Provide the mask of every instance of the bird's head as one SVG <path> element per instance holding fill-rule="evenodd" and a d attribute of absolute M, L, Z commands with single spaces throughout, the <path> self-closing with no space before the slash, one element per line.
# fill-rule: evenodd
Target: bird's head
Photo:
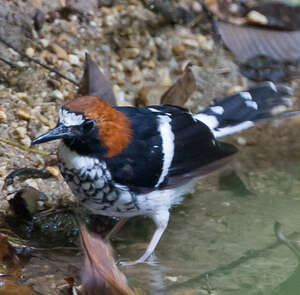
<path fill-rule="evenodd" d="M 112 157 L 118 154 L 130 143 L 131 135 L 130 121 L 124 114 L 97 97 L 91 96 L 82 96 L 68 103 L 59 109 L 59 118 L 57 126 L 46 133 L 33 140 L 31 144 L 37 144 L 57 139 L 63 139 L 66 145 L 77 152 L 81 154 L 89 155 L 94 154 L 101 154 L 106 157 Z"/>

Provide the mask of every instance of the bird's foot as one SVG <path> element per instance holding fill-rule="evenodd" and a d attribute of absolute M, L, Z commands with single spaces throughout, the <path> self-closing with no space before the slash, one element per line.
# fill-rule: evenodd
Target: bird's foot
<path fill-rule="evenodd" d="M 148 265 L 153 266 L 157 265 L 157 263 L 156 258 L 154 254 L 153 254 L 147 259 L 140 258 L 134 261 L 120 261 L 117 263 L 121 266 L 130 266 L 143 263 Z"/>

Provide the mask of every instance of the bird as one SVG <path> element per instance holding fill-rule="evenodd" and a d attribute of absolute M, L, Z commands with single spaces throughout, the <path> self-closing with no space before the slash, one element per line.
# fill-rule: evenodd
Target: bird
<path fill-rule="evenodd" d="M 60 171 L 74 194 L 91 213 L 121 218 L 111 232 L 115 232 L 124 224 L 127 219 L 136 216 L 151 217 L 157 227 L 143 255 L 135 261 L 123 263 L 129 265 L 146 262 L 154 251 L 168 225 L 171 207 L 181 203 L 185 195 L 192 192 L 201 177 L 227 164 L 238 150 L 234 145 L 218 140 L 227 135 L 235 133 L 251 127 L 261 120 L 280 116 L 276 110 L 280 106 L 292 106 L 290 97 L 291 89 L 284 86 L 277 86 L 271 82 L 267 82 L 254 88 L 223 98 L 215 99 L 212 104 L 200 112 L 193 113 L 182 107 L 171 105 L 156 105 L 143 107 L 125 106 L 113 106 L 99 97 L 90 95 L 80 96 L 62 106 L 58 112 L 58 122 L 56 127 L 33 140 L 31 144 L 38 144 L 57 139 L 61 140 L 57 153 Z"/>

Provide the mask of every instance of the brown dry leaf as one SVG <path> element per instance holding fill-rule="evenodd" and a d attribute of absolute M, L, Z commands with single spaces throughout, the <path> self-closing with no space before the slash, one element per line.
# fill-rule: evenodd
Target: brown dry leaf
<path fill-rule="evenodd" d="M 116 105 L 116 100 L 112 88 L 112 82 L 108 80 L 105 76 L 99 69 L 95 62 L 91 58 L 87 53 L 86 56 L 84 68 L 84 72 L 77 94 L 81 96 L 88 95 L 96 96 L 101 98 L 105 101 L 112 105 Z"/>
<path fill-rule="evenodd" d="M 0 266 L 1 264 L 0 271 L 1 274 L 0 279 L 0 295 L 34 295 L 35 293 L 30 286 L 22 285 L 17 285 L 16 282 L 20 275 L 25 262 L 24 257 L 17 255 L 16 250 L 11 245 L 8 241 L 8 237 L 4 234 L 0 234 Z"/>
<path fill-rule="evenodd" d="M 124 274 L 116 267 L 112 253 L 112 249 L 110 245 L 102 240 L 99 235 L 89 232 L 82 225 L 81 230 L 81 241 L 85 256 L 85 260 L 84 267 L 81 273 L 83 293 L 85 295 L 96 295 L 100 294 L 105 295 L 131 295 L 135 294 L 129 287 L 127 284 L 127 280 Z"/>
<path fill-rule="evenodd" d="M 300 31 L 284 31 L 270 30 L 245 26 L 238 26 L 220 21 L 216 23 L 219 32 L 225 44 L 237 57 L 240 61 L 244 62 L 249 59 L 258 55 L 264 55 L 276 60 L 285 61 L 294 61 L 300 59 Z"/>
<path fill-rule="evenodd" d="M 168 104 L 180 106 L 184 106 L 184 105 L 190 96 L 194 91 L 196 88 L 196 83 L 194 75 L 191 68 L 192 64 L 189 63 L 186 67 L 184 71 L 177 81 L 162 95 L 161 100 L 161 104 Z"/>

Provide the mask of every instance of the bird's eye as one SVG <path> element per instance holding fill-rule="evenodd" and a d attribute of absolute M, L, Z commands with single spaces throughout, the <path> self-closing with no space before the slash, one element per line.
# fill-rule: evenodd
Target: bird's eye
<path fill-rule="evenodd" d="M 92 120 L 89 120 L 85 121 L 82 125 L 83 131 L 86 133 L 93 129 L 94 125 L 95 127 L 95 122 Z"/>

